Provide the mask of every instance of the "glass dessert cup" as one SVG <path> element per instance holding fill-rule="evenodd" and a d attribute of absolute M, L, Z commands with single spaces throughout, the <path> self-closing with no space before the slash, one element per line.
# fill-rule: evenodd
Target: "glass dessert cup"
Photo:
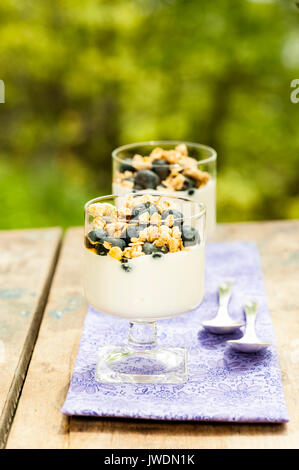
<path fill-rule="evenodd" d="M 100 197 L 87 202 L 85 206 L 85 235 L 84 280 L 85 295 L 89 304 L 96 309 L 104 313 L 127 319 L 129 323 L 128 343 L 120 345 L 106 345 L 99 348 L 96 372 L 96 380 L 102 382 L 165 383 L 177 384 L 186 382 L 188 378 L 186 352 L 184 348 L 157 345 L 156 321 L 176 316 L 189 311 L 201 303 L 204 291 L 205 206 L 189 199 L 163 194 L 152 194 L 132 193 L 125 196 L 116 195 Z"/>
<path fill-rule="evenodd" d="M 208 237 L 212 235 L 216 226 L 216 167 L 217 155 L 215 150 L 205 145 L 195 143 L 178 141 L 150 141 L 126 145 L 115 149 L 112 154 L 113 168 L 113 180 L 112 185 L 114 194 L 123 195 L 136 191 L 153 191 L 173 193 L 178 197 L 187 197 L 199 203 L 203 203 L 206 208 L 206 227 Z"/>

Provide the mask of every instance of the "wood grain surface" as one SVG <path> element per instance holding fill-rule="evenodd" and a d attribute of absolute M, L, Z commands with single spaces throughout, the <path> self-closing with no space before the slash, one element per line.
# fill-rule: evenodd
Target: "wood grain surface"
<path fill-rule="evenodd" d="M 9 429 L 35 342 L 50 286 L 51 281 L 55 266 L 61 237 L 61 230 L 57 228 L 48 229 L 5 231 L 0 232 L 0 448 L 4 447 Z"/>
<path fill-rule="evenodd" d="M 66 395 L 80 339 L 86 306 L 82 290 L 80 260 L 83 242 L 82 228 L 70 229 L 67 233 L 53 282 L 48 303 L 17 411 L 8 440 L 7 448 L 146 448 L 150 449 L 159 448 L 222 448 L 299 448 L 298 384 L 299 380 L 299 282 L 299 221 L 272 222 L 219 225 L 214 240 L 221 241 L 257 241 L 260 250 L 265 278 L 268 300 L 275 331 L 282 372 L 285 395 L 290 416 L 290 422 L 284 425 L 270 424 L 181 423 L 158 421 L 82 418 L 63 416 L 60 411 Z"/>

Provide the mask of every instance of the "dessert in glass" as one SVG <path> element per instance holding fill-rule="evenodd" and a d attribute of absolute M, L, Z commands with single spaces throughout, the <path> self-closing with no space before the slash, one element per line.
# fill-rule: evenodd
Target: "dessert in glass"
<path fill-rule="evenodd" d="M 129 323 L 129 334 L 127 343 L 120 345 L 107 345 L 100 347 L 96 372 L 96 380 L 102 382 L 171 383 L 184 383 L 188 378 L 185 348 L 161 346 L 156 343 L 156 320 L 170 318 L 187 312 L 202 302 L 204 288 L 205 206 L 189 199 L 166 194 L 132 193 L 125 196 L 116 195 L 100 197 L 87 202 L 85 206 L 85 236 L 84 281 L 85 294 L 89 305 L 102 312 L 127 319 Z"/>
<path fill-rule="evenodd" d="M 125 145 L 114 150 L 112 154 L 113 164 L 113 194 L 122 195 L 136 191 L 153 191 L 173 193 L 177 196 L 188 197 L 195 201 L 203 203 L 206 209 L 207 236 L 212 235 L 216 225 L 216 163 L 217 155 L 214 149 L 201 144 L 176 141 L 150 141 Z"/>

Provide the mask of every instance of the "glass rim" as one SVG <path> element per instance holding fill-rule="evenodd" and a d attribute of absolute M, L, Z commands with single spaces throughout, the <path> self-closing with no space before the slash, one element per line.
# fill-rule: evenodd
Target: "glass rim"
<path fill-rule="evenodd" d="M 204 150 L 211 152 L 211 156 L 206 158 L 202 160 L 197 160 L 197 164 L 203 164 L 211 162 L 216 161 L 217 157 L 217 153 L 215 149 L 207 145 L 193 142 L 186 141 L 172 140 L 153 140 L 149 141 L 137 142 L 120 146 L 116 148 L 112 151 L 112 158 L 120 163 L 124 163 L 126 159 L 120 158 L 117 154 L 122 151 L 130 150 L 138 146 L 147 146 L 172 145 L 176 146 L 178 145 L 185 144 L 188 148 L 188 146 Z M 172 167 L 178 164 L 169 164 L 161 165 L 161 166 Z"/>
<path fill-rule="evenodd" d="M 169 197 L 173 199 L 176 199 L 191 203 L 199 208 L 199 212 L 194 215 L 185 217 L 175 218 L 174 221 L 199 219 L 206 214 L 206 206 L 204 203 L 195 201 L 190 198 L 182 196 L 176 196 L 170 193 L 156 193 L 154 194 L 150 192 L 145 193 L 141 191 L 140 192 L 130 193 L 122 196 L 115 194 L 106 195 L 93 198 L 85 203 L 84 208 L 86 214 L 91 215 L 88 210 L 88 207 L 93 203 L 100 202 L 109 199 L 121 198 L 125 198 L 131 195 L 135 197 L 138 196 L 142 196 L 146 194 L 153 196 Z"/>

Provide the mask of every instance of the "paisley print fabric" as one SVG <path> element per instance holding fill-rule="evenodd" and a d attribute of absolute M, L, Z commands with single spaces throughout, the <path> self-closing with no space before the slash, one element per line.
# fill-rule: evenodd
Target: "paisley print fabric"
<path fill-rule="evenodd" d="M 181 385 L 111 384 L 98 383 L 94 379 L 98 347 L 105 344 L 120 344 L 126 341 L 128 330 L 128 321 L 107 315 L 90 308 L 87 313 L 78 354 L 67 396 L 61 412 L 67 415 L 138 418 L 151 419 L 245 422 L 285 422 L 289 420 L 284 398 L 278 356 L 274 340 L 273 330 L 267 304 L 259 255 L 256 245 L 248 242 L 234 242 L 232 243 L 208 243 L 206 250 L 205 296 L 201 305 L 192 311 L 175 318 L 158 322 L 158 340 L 160 344 L 186 347 L 188 352 L 189 376 L 188 383 Z M 259 300 L 260 309 L 256 324 L 257 331 L 261 339 L 273 341 L 273 346 L 260 353 L 249 354 L 233 351 L 226 343 L 227 339 L 242 337 L 242 332 L 220 336 L 207 333 L 201 326 L 201 321 L 215 316 L 218 306 L 218 284 L 226 277 L 234 278 L 234 287 L 229 309 L 231 316 L 236 319 L 242 319 L 244 301 L 248 298 L 253 297 Z M 168 295 L 176 295 L 173 291 Z"/>

